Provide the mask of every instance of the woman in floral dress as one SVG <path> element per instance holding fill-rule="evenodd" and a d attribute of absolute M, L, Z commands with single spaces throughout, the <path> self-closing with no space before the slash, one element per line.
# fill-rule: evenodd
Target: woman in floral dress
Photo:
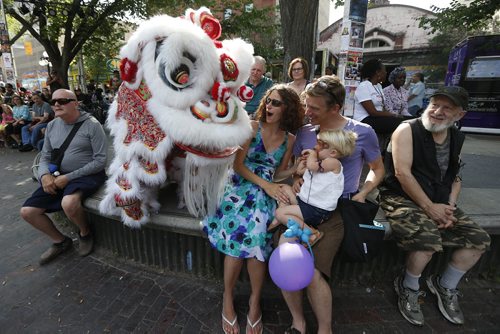
<path fill-rule="evenodd" d="M 233 171 L 216 214 L 203 219 L 204 229 L 212 246 L 226 255 L 224 262 L 224 285 L 222 323 L 224 333 L 239 333 L 239 326 L 233 302 L 233 291 L 245 259 L 246 260 L 252 291 L 249 301 L 249 310 L 246 328 L 246 333 L 262 333 L 263 327 L 261 320 L 260 295 L 266 272 L 266 262 L 271 252 L 271 235 L 266 229 L 273 219 L 276 206 L 276 200 L 287 201 L 286 194 L 281 190 L 281 185 L 273 182 L 273 178 L 283 178 L 291 175 L 294 169 L 287 169 L 290 159 L 295 138 L 290 132 L 295 132 L 302 124 L 303 112 L 299 97 L 292 88 L 280 84 L 270 88 L 261 101 L 256 114 L 256 121 L 252 121 L 253 135 L 236 155 Z"/>

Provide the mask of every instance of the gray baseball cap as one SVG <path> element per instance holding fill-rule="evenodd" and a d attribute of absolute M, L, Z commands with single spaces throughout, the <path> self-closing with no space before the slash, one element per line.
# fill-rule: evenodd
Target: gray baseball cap
<path fill-rule="evenodd" d="M 461 107 L 465 111 L 467 110 L 468 104 L 469 95 L 467 91 L 463 88 L 458 86 L 446 86 L 436 90 L 431 96 L 432 97 L 441 95 L 447 97 L 452 100 L 454 104 Z"/>

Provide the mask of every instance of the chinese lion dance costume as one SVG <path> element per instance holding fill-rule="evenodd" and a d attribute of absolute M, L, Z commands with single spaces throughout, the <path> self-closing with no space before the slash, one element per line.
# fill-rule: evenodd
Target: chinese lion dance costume
<path fill-rule="evenodd" d="M 120 215 L 125 225 L 139 227 L 150 220 L 150 211 L 159 211 L 160 205 L 156 198 L 159 187 L 166 181 L 168 170 L 167 165 L 173 154 L 181 150 L 185 156 L 185 167 L 182 187 L 187 208 L 193 216 L 202 216 L 215 212 L 226 180 L 227 171 L 233 160 L 233 154 L 251 135 L 252 130 L 243 103 L 251 99 L 254 93 L 244 85 L 253 61 L 253 46 L 240 39 L 218 41 L 222 28 L 207 8 L 203 7 L 196 11 L 188 9 L 184 17 L 157 16 L 142 24 L 120 51 L 121 62 L 120 72 L 123 82 L 109 111 L 107 125 L 114 138 L 115 157 L 109 168 L 104 198 L 100 204 L 100 213 Z"/>

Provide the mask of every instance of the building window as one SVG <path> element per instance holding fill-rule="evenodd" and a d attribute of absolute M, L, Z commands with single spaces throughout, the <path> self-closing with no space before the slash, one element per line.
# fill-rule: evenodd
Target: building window
<path fill-rule="evenodd" d="M 382 40 L 378 39 L 373 39 L 375 40 L 371 40 L 365 43 L 364 44 L 364 48 L 372 48 L 385 47 L 390 45 L 386 42 Z"/>

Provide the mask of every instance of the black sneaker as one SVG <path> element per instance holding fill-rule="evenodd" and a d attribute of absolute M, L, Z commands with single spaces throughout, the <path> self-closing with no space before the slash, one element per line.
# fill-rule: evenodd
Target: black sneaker
<path fill-rule="evenodd" d="M 30 144 L 24 144 L 26 145 L 22 145 L 19 149 L 20 152 L 29 152 L 33 150 L 33 146 Z"/>
<path fill-rule="evenodd" d="M 458 297 L 462 295 L 460 293 L 457 289 L 448 289 L 441 286 L 439 282 L 440 280 L 440 275 L 432 275 L 427 278 L 426 282 L 429 289 L 433 294 L 437 296 L 439 310 L 446 319 L 454 324 L 460 325 L 464 324 L 464 317 L 459 305 L 458 301 Z"/>
<path fill-rule="evenodd" d="M 41 255 L 39 262 L 40 265 L 44 265 L 48 263 L 57 257 L 71 248 L 72 244 L 72 239 L 66 236 L 64 241 L 60 243 L 55 243 L 46 251 Z"/>
<path fill-rule="evenodd" d="M 395 278 L 394 282 L 394 286 L 396 293 L 398 297 L 398 307 L 400 312 L 405 319 L 414 325 L 423 326 L 424 322 L 424 317 L 421 311 L 419 301 L 419 296 L 425 296 L 425 292 L 421 291 L 417 291 L 407 288 L 403 286 L 403 277 L 404 276 L 400 275 Z"/>

